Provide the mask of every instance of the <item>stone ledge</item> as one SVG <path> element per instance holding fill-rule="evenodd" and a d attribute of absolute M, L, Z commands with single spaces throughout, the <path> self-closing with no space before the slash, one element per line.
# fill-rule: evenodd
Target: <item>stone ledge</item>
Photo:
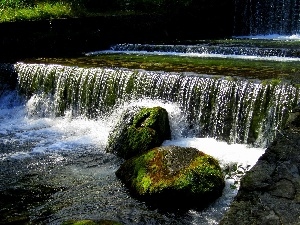
<path fill-rule="evenodd" d="M 276 139 L 273 143 L 266 151 L 264 155 L 259 159 L 257 163 L 243 178 L 241 182 L 241 187 L 236 197 L 229 210 L 220 222 L 221 225 L 242 224 L 285 224 L 294 225 L 299 224 L 300 218 L 300 156 L 300 130 L 299 123 L 300 115 L 292 115 L 293 119 L 289 121 L 286 129 L 279 133 Z"/>

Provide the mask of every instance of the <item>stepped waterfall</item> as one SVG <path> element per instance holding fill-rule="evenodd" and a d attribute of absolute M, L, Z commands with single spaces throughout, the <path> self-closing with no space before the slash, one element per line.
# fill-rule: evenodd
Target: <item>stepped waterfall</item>
<path fill-rule="evenodd" d="M 111 46 L 110 50 L 106 51 L 102 51 L 87 53 L 87 55 L 95 55 L 101 53 L 125 53 L 123 52 L 132 53 L 156 54 L 175 55 L 186 55 L 197 56 L 212 55 L 221 57 L 222 56 L 244 56 L 265 57 L 265 59 L 268 57 L 276 57 L 283 58 L 281 57 L 289 58 L 295 60 L 299 60 L 299 49 L 283 48 L 269 48 L 259 47 L 255 46 L 253 47 L 245 45 L 236 46 L 232 45 L 227 45 L 229 46 L 219 44 L 219 45 L 208 44 L 188 45 L 164 45 L 142 44 L 119 44 Z"/>
<path fill-rule="evenodd" d="M 299 88 L 287 83 L 274 80 L 266 81 L 252 80 L 230 77 L 212 76 L 189 73 L 173 73 L 123 69 L 87 68 L 83 68 L 53 65 L 17 63 L 14 67 L 18 74 L 20 91 L 28 96 L 35 95 L 43 96 L 39 102 L 35 103 L 39 114 L 50 116 L 57 116 L 64 115 L 67 110 L 71 110 L 73 116 L 83 115 L 92 118 L 110 113 L 117 105 L 123 102 L 144 98 L 176 103 L 185 116 L 184 122 L 188 124 L 185 129 L 181 131 L 183 136 L 210 137 L 233 143 L 251 144 L 255 146 L 265 147 L 272 141 L 287 119 L 287 112 L 299 103 Z"/>
<path fill-rule="evenodd" d="M 271 34 L 290 35 L 299 34 L 300 30 L 300 2 L 297 0 L 263 0 L 265 1 L 257 0 L 235 0 L 235 31 L 236 35 L 266 35 Z"/>
<path fill-rule="evenodd" d="M 18 218 L 10 213 L 20 205 L 28 208 L 18 211 L 33 224 L 50 224 L 57 225 L 69 220 L 93 219 L 97 220 L 105 218 L 120 221 L 125 224 L 218 224 L 229 207 L 237 193 L 241 178 L 257 161 L 277 135 L 281 135 L 290 111 L 300 104 L 300 87 L 296 80 L 247 78 L 236 76 L 211 75 L 193 72 L 171 72 L 115 67 L 86 67 L 51 64 L 19 62 L 15 64 L 1 64 L 1 73 L 8 77 L 8 87 L 16 81 L 17 85 L 11 90 L 6 90 L 7 85 L 1 84 L 0 105 L 0 174 L 4 186 L 0 191 L 0 198 L 4 199 L 1 210 L 5 215 L 5 222 Z M 167 213 L 152 209 L 129 195 L 128 191 L 116 177 L 115 172 L 124 161 L 116 156 L 105 151 L 109 134 L 121 117 L 123 112 L 138 106 L 162 106 L 168 111 L 172 138 L 161 144 L 196 148 L 216 158 L 224 171 L 232 171 L 226 177 L 223 195 L 207 208 L 201 211 L 191 209 L 184 213 Z M 159 49 L 164 52 L 170 47 L 172 52 L 177 46 L 165 46 L 120 44 L 113 47 L 115 51 L 141 51 L 146 48 L 156 54 Z M 192 50 L 189 46 L 179 46 L 179 52 Z M 195 52 L 199 51 L 199 46 L 195 46 Z M 298 70 L 290 64 L 292 70 Z"/>
<path fill-rule="evenodd" d="M 241 185 L 241 180 L 254 166 L 270 145 L 274 147 L 278 136 L 290 143 L 290 139 L 283 129 L 289 120 L 290 112 L 300 106 L 299 64 L 300 58 L 299 39 L 300 27 L 300 0 L 235 0 L 234 38 L 219 40 L 174 40 L 167 44 L 141 43 L 115 43 L 108 49 L 86 53 L 74 58 L 44 58 L 28 59 L 14 64 L 0 63 L 0 206 L 1 224 L 44 224 L 51 225 L 74 224 L 82 220 L 87 223 L 103 221 L 107 222 L 116 221 L 122 224 L 169 224 L 190 225 L 194 224 L 217 225 L 230 210 Z M 206 208 L 168 211 L 154 208 L 135 198 L 115 174 L 125 160 L 106 151 L 109 135 L 118 123 L 124 112 L 138 108 L 160 106 L 168 111 L 172 140 L 166 140 L 161 144 L 195 148 L 217 159 L 225 176 L 225 187 L 221 196 Z M 280 178 L 274 189 L 263 185 L 265 196 L 269 188 L 280 200 L 289 201 L 290 196 L 295 196 L 296 185 L 292 186 L 289 179 Z M 273 175 L 285 176 L 289 167 L 288 163 L 274 167 Z M 269 209 L 273 214 L 262 214 L 270 222 L 277 214 L 272 205 Z M 271 176 L 257 172 L 253 177 L 263 182 Z M 248 195 L 246 199 L 258 198 L 265 212 L 267 205 L 262 198 Z M 270 40 L 264 36 L 275 33 L 284 38 Z M 288 176 L 297 178 L 298 171 L 295 165 Z M 273 171 L 273 165 L 269 164 L 261 170 Z M 282 147 L 285 154 L 289 154 L 288 144 Z M 289 206 L 280 204 L 280 210 Z M 269 157 L 268 152 L 263 158 Z"/>

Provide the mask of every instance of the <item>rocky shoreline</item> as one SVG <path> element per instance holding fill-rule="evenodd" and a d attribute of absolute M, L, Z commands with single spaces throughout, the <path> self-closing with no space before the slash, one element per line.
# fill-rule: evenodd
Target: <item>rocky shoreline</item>
<path fill-rule="evenodd" d="M 286 224 L 293 225 L 300 224 L 300 147 L 300 107 L 297 107 L 290 115 L 289 121 L 285 129 L 278 132 L 276 140 L 269 146 L 264 155 L 260 158 L 256 164 L 242 179 L 240 189 L 235 199 L 230 208 L 221 221 L 219 225 L 244 224 Z"/>

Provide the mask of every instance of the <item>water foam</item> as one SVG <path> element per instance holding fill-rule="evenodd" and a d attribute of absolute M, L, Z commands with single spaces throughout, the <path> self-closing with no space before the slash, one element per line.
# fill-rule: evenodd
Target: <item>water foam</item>
<path fill-rule="evenodd" d="M 14 99 L 21 98 L 13 93 L 9 93 L 1 98 L 2 105 L 0 112 L 0 135 L 2 133 L 1 142 L 5 144 L 13 144 L 18 143 L 21 145 L 25 143 L 31 142 L 32 146 L 29 152 L 27 151 L 23 152 L 21 151 L 17 152 L 13 151 L 8 153 L 0 153 L 0 158 L 4 159 L 8 157 L 19 158 L 23 158 L 33 153 L 41 153 L 57 151 L 75 151 L 79 149 L 83 146 L 94 146 L 101 149 L 105 144 L 107 139 L 108 133 L 106 122 L 105 120 L 90 120 L 82 117 L 72 118 L 68 112 L 63 117 L 40 117 L 38 113 L 31 113 L 34 111 L 32 101 L 39 99 L 34 96 L 28 101 L 20 101 L 12 106 L 12 101 L 17 101 Z"/>
<path fill-rule="evenodd" d="M 300 34 L 285 35 L 275 34 L 268 34 L 266 35 L 257 35 L 241 36 L 234 36 L 234 38 L 251 39 L 255 40 L 255 39 L 272 40 L 283 40 L 287 41 L 300 40 Z"/>
<path fill-rule="evenodd" d="M 86 56 L 93 56 L 103 54 L 126 54 L 131 55 L 129 54 L 136 55 L 149 55 L 168 56 L 187 57 L 208 58 L 222 58 L 234 59 L 255 60 L 274 61 L 281 62 L 296 62 L 300 61 L 300 58 L 289 57 L 271 56 L 264 56 L 250 55 L 228 54 L 224 54 L 202 53 L 191 53 L 169 52 L 165 52 L 155 51 L 151 52 L 147 51 L 122 51 L 108 50 L 104 50 L 102 51 L 98 51 L 86 53 Z"/>
<path fill-rule="evenodd" d="M 26 151 L 12 150 L 8 152 L 0 152 L 0 160 L 11 159 L 20 160 L 40 154 L 48 154 L 54 157 L 55 161 L 60 161 L 69 160 L 61 154 L 67 152 L 71 154 L 77 151 L 103 151 L 110 131 L 115 125 L 124 110 L 129 107 L 138 106 L 143 106 L 147 107 L 160 106 L 165 108 L 168 112 L 171 125 L 172 135 L 172 140 L 166 141 L 162 145 L 174 145 L 190 147 L 194 147 L 204 152 L 213 156 L 219 160 L 223 168 L 229 165 L 236 164 L 247 166 L 253 166 L 265 149 L 248 148 L 246 145 L 230 145 L 224 142 L 220 142 L 210 138 L 196 138 L 190 137 L 186 138 L 182 131 L 186 129 L 186 115 L 184 115 L 177 104 L 159 100 L 141 99 L 119 104 L 108 116 L 91 119 L 80 117 L 73 117 L 71 111 L 66 112 L 64 116 L 58 117 L 51 115 L 45 116 L 45 114 L 34 113 L 37 101 L 41 101 L 40 97 L 34 96 L 27 102 L 15 93 L 10 93 L 0 99 L 1 106 L 0 115 L 0 125 L 1 143 L 9 145 L 12 144 L 20 143 L 22 150 L 22 143 L 31 143 Z M 234 197 L 237 194 L 238 186 L 236 186 L 237 178 L 226 179 L 226 186 L 221 197 L 207 209 L 201 212 L 190 210 L 187 214 L 194 220 L 193 224 L 217 224 L 229 207 Z"/>
<path fill-rule="evenodd" d="M 250 166 L 249 169 L 255 164 L 260 156 L 264 153 L 265 149 L 263 148 L 255 148 L 249 147 L 244 144 L 230 144 L 211 138 L 180 138 L 174 140 L 168 141 L 170 140 L 164 142 L 163 145 L 173 145 L 185 147 L 192 147 L 196 148 L 201 151 L 214 157 L 219 160 L 219 161 L 224 167 L 228 164 L 236 163 L 245 167 Z"/>
<path fill-rule="evenodd" d="M 23 143 L 30 142 L 34 143 L 30 153 L 41 153 L 57 151 L 75 151 L 79 149 L 83 146 L 93 146 L 103 150 L 107 142 L 108 136 L 110 131 L 115 125 L 124 110 L 129 107 L 138 106 L 150 107 L 159 106 L 163 107 L 168 111 L 173 141 L 167 143 L 179 145 L 192 146 L 202 150 L 204 146 L 211 146 L 207 149 L 225 149 L 218 158 L 227 162 L 238 152 L 232 153 L 227 148 L 233 148 L 238 149 L 241 145 L 228 145 L 225 143 L 213 141 L 215 139 L 206 138 L 202 139 L 192 138 L 182 139 L 189 134 L 186 121 L 186 115 L 183 114 L 178 104 L 160 100 L 142 99 L 134 100 L 120 104 L 107 116 L 99 117 L 95 119 L 90 119 L 83 117 L 73 117 L 70 111 L 66 112 L 64 116 L 58 117 L 41 117 L 38 113 L 34 113 L 36 104 L 32 104 L 32 101 L 42 101 L 34 95 L 29 101 L 25 102 L 17 98 L 22 98 L 13 93 L 11 93 L 1 98 L 2 105 L 0 112 L 0 134 L 2 134 L 2 143 L 6 143 L 18 142 Z M 28 152 L 12 152 L 10 156 L 24 155 L 28 154 Z M 249 151 L 257 158 L 253 149 L 249 149 Z M 249 159 L 250 153 L 245 158 Z"/>

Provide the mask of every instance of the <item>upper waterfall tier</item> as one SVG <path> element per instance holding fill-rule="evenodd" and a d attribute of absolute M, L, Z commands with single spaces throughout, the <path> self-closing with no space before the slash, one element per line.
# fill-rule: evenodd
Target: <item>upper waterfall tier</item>
<path fill-rule="evenodd" d="M 107 50 L 95 51 L 86 53 L 86 56 L 91 56 L 107 54 L 148 55 L 158 55 L 182 57 L 215 58 L 230 58 L 245 59 L 258 60 L 281 61 L 300 61 L 299 40 L 288 41 L 276 40 L 264 40 L 260 39 L 254 40 L 250 40 L 243 35 L 238 38 L 224 40 L 204 41 L 206 40 L 190 42 L 184 44 L 180 43 L 166 44 L 148 44 L 126 43 L 113 45 Z"/>
<path fill-rule="evenodd" d="M 264 82 L 233 78 L 182 73 L 154 72 L 135 70 L 93 68 L 83 68 L 52 65 L 18 63 L 14 66 L 18 74 L 20 91 L 29 96 L 43 96 L 41 102 L 36 104 L 38 115 L 62 115 L 67 110 L 72 110 L 74 115 L 83 115 L 94 117 L 107 113 L 117 104 L 126 101 L 142 98 L 148 98 L 177 103 L 184 114 L 189 125 L 188 130 L 197 136 L 224 139 L 233 143 L 252 143 L 262 146 L 267 145 L 275 137 L 277 130 L 281 129 L 286 119 L 287 112 L 299 103 L 299 89 L 289 84 L 277 81 Z"/>
<path fill-rule="evenodd" d="M 300 30 L 300 2 L 297 0 L 263 0 L 265 1 L 257 0 L 235 0 L 235 31 L 234 31 L 236 35 L 250 35 L 273 34 L 285 34 L 283 35 L 299 34 Z"/>
<path fill-rule="evenodd" d="M 201 54 L 205 54 L 218 55 L 216 54 L 225 55 L 243 55 L 247 56 L 268 57 L 286 57 L 297 58 L 300 54 L 300 50 L 295 48 L 283 48 L 285 47 L 277 48 L 264 47 L 233 45 L 228 45 L 223 44 L 215 45 L 208 44 L 194 45 L 162 45 L 140 44 L 119 44 L 111 47 L 111 53 L 122 52 L 129 52 L 146 53 L 144 52 L 153 53 L 170 53 Z"/>

